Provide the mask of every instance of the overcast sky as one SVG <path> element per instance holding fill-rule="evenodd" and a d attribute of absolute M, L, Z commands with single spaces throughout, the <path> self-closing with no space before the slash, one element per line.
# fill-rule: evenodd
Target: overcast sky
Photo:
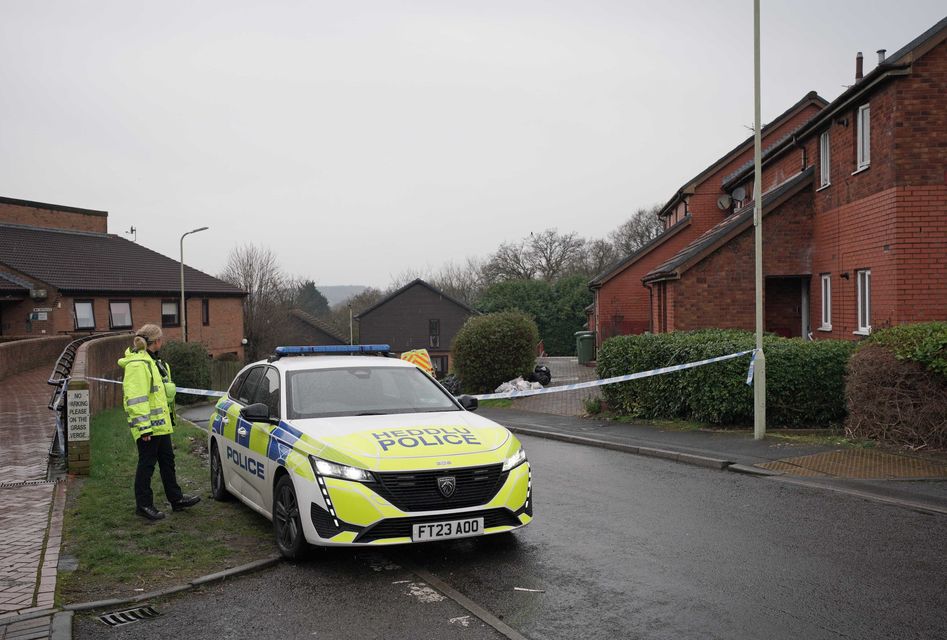
<path fill-rule="evenodd" d="M 499 243 L 550 227 L 594 237 L 606 235 L 638 207 L 666 201 L 678 187 L 752 132 L 752 0 L 419 1 L 309 2 L 274 1 L 163 2 L 3 0 L 0 14 L 0 195 L 109 211 L 110 232 L 120 234 L 134 224 L 140 243 L 177 259 L 180 234 L 199 225 L 212 228 L 185 240 L 187 263 L 216 275 L 232 246 L 248 241 L 278 249 L 285 270 L 324 285 L 361 284 L 385 287 L 396 274 L 490 253 Z M 877 48 L 893 52 L 944 17 L 943 0 L 762 0 L 762 120 L 770 120 L 812 89 L 831 101 L 853 80 L 855 51 L 864 51 L 866 72 L 875 66 Z"/>

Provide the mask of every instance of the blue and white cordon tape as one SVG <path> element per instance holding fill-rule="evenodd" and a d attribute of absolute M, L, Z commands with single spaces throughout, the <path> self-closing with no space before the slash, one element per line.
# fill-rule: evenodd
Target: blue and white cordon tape
<path fill-rule="evenodd" d="M 748 350 L 740 352 L 679 365 L 675 365 L 636 373 L 579 383 L 544 388 L 540 389 L 473 395 L 472 397 L 480 400 L 518 398 L 545 394 L 558 393 L 596 387 L 645 378 L 668 373 L 685 370 L 740 357 L 749 354 L 753 354 L 750 364 L 747 379 L 747 384 L 752 384 L 756 354 L 756 350 Z M 177 387 L 177 393 L 214 397 L 226 396 L 228 392 Z M 120 385 L 122 381 L 91 377 L 85 379 Z"/>
<path fill-rule="evenodd" d="M 227 395 L 227 392 L 223 391 L 217 391 L 178 387 L 176 390 L 177 393 L 183 393 L 191 395 L 196 395 L 214 397 L 222 397 Z M 122 382 L 114 380 L 94 377 L 86 377 L 85 380 L 91 380 L 114 384 L 122 384 Z"/>
<path fill-rule="evenodd" d="M 634 380 L 694 368 L 705 365 L 728 360 L 750 354 L 754 350 L 749 350 L 680 365 L 675 365 L 641 372 L 580 383 L 551 387 L 540 389 L 476 395 L 472 396 L 480 400 L 514 398 L 553 393 L 557 393 L 601 386 Z"/>

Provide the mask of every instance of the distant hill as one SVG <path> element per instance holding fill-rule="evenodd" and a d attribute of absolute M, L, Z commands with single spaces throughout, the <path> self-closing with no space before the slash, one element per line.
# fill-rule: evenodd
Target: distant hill
<path fill-rule="evenodd" d="M 368 288 L 367 286 L 357 285 L 317 285 L 318 290 L 325 296 L 331 306 L 335 305 L 346 300 Z"/>

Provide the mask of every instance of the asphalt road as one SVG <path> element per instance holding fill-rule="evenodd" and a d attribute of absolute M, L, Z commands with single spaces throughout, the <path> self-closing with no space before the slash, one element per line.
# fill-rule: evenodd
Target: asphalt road
<path fill-rule="evenodd" d="M 76 618 L 77 638 L 503 638 L 450 598 L 443 597 L 417 574 L 431 574 L 528 638 L 806 638 L 947 638 L 947 517 L 924 514 L 840 494 L 589 447 L 523 437 L 533 467 L 536 521 L 515 535 L 367 551 L 331 550 L 298 565 L 288 564 L 157 603 L 161 617 L 110 630 L 90 616 Z"/>

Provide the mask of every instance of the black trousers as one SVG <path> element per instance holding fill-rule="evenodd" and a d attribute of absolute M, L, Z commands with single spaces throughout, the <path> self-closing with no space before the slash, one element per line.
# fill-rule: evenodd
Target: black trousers
<path fill-rule="evenodd" d="M 153 507 L 153 493 L 151 487 L 151 482 L 156 462 L 159 466 L 161 479 L 166 497 L 171 504 L 179 502 L 183 497 L 183 493 L 176 480 L 175 466 L 171 435 L 151 436 L 147 442 L 140 437 L 137 442 L 139 456 L 134 487 L 137 507 Z"/>

